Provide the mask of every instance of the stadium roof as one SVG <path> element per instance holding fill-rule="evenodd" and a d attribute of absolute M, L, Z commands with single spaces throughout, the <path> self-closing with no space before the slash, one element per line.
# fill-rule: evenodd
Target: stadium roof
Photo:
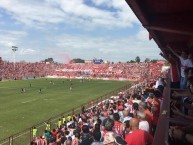
<path fill-rule="evenodd" d="M 161 50 L 165 53 L 167 49 L 168 45 L 176 51 L 184 49 L 188 50 L 193 49 L 193 0 L 187 0 L 183 1 L 179 0 L 126 0 L 126 1 L 140 21 L 141 21 L 142 25 L 149 31 L 150 35 L 155 41 Z"/>

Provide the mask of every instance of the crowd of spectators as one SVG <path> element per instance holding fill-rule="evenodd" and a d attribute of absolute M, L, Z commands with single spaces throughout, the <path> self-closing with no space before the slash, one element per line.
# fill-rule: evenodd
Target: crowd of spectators
<path fill-rule="evenodd" d="M 127 80 L 137 80 L 140 84 L 134 86 L 129 90 L 124 91 L 116 97 L 114 96 L 89 108 L 85 109 L 83 108 L 81 114 L 72 114 L 59 119 L 58 122 L 57 128 L 51 128 L 49 122 L 46 123 L 45 132 L 44 134 L 40 134 L 37 128 L 34 127 L 33 132 L 33 140 L 29 145 L 104 145 L 127 145 L 152 144 L 155 131 L 159 116 L 162 98 L 164 83 L 162 88 L 158 85 L 155 89 L 156 84 L 155 80 L 157 80 L 161 73 L 161 68 L 163 64 L 159 63 L 137 63 L 91 64 L 46 64 L 42 62 L 32 63 L 21 62 L 19 63 L 3 62 L 1 72 L 1 77 L 3 80 L 10 79 L 22 79 L 51 76 L 62 76 L 68 78 L 73 78 L 85 76 L 89 78 L 101 78 L 116 79 L 121 78 Z"/>
<path fill-rule="evenodd" d="M 169 144 L 176 145 L 186 145 L 193 144 L 193 127 L 192 120 L 193 122 L 192 112 L 193 106 L 192 108 L 193 98 L 193 65 L 192 54 L 184 50 L 182 50 L 180 54 L 175 51 L 171 48 L 169 48 L 170 52 L 166 54 L 161 54 L 164 58 L 170 62 L 171 66 L 170 72 L 171 84 L 170 83 L 171 90 L 170 94 L 171 94 L 170 98 L 166 99 L 171 101 L 170 106 L 170 110 L 167 111 L 170 112 L 169 135 L 169 141 L 168 139 Z M 158 84 L 162 84 L 159 81 Z"/>
<path fill-rule="evenodd" d="M 32 63 L 20 62 L 16 62 L 15 64 L 12 62 L 3 62 L 1 65 L 0 75 L 1 79 L 5 80 L 14 79 L 16 80 L 21 79 L 33 78 L 40 77 L 44 77 L 49 73 L 52 68 L 52 66 L 51 64 L 47 64 L 40 62 Z"/>
<path fill-rule="evenodd" d="M 112 80 L 113 79 L 118 79 L 133 80 L 135 81 L 145 77 L 146 76 L 150 76 L 153 78 L 156 76 L 160 75 L 161 69 L 163 64 L 155 63 L 116 63 L 112 64 L 108 63 L 104 64 L 70 64 L 63 66 L 58 67 L 57 69 L 51 72 L 51 75 L 62 76 L 71 77 L 84 76 L 94 78 L 107 78 Z"/>
<path fill-rule="evenodd" d="M 46 129 L 44 134 L 38 134 L 38 129 L 35 128 L 33 135 L 34 139 L 29 145 L 151 145 L 153 141 L 153 137 L 155 132 L 158 121 L 162 99 L 162 94 L 164 86 L 156 88 L 151 88 L 147 89 L 144 85 L 136 85 L 129 89 L 120 93 L 116 96 L 112 96 L 112 97 L 101 102 L 91 107 L 86 109 L 83 106 L 81 114 L 69 114 L 68 116 L 64 116 L 58 120 L 57 128 L 50 128 L 50 124 L 51 123 L 47 122 L 45 128 Z M 148 90 L 151 89 L 151 91 Z"/>
<path fill-rule="evenodd" d="M 12 79 L 19 80 L 17 79 L 22 79 L 51 76 L 51 77 L 55 76 L 59 77 L 70 78 L 82 77 L 98 79 L 103 78 L 114 80 L 123 79 L 121 80 L 142 81 L 144 77 L 145 78 L 155 78 L 160 75 L 161 69 L 163 64 L 161 63 L 143 63 L 145 62 L 137 63 L 106 63 L 98 64 L 78 63 L 80 64 L 74 63 L 70 64 L 48 63 L 40 62 L 32 63 L 20 62 L 16 62 L 15 64 L 12 62 L 7 62 L 3 61 L 1 65 L 1 70 L 0 75 L 1 79 L 5 80 Z"/>
<path fill-rule="evenodd" d="M 190 68 L 185 69 L 185 77 L 187 81 L 187 89 L 172 89 L 171 102 L 171 117 L 175 119 L 175 121 L 171 122 L 170 125 L 169 136 L 170 134 L 170 142 L 174 143 L 175 144 L 185 144 L 183 145 L 189 144 L 193 144 L 193 126 L 192 122 L 193 120 L 192 113 L 193 107 L 192 103 L 193 97 L 193 67 L 188 67 Z"/>

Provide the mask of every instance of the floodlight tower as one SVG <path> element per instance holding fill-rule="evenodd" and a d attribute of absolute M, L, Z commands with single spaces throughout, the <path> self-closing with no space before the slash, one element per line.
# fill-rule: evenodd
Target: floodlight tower
<path fill-rule="evenodd" d="M 16 62 L 15 53 L 18 49 L 18 47 L 14 46 L 12 46 L 12 50 L 14 53 L 14 71 L 15 69 L 15 64 Z"/>

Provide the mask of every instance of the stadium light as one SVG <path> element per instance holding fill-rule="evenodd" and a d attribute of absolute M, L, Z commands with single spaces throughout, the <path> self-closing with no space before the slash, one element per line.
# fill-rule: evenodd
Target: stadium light
<path fill-rule="evenodd" d="M 15 69 L 15 64 L 16 62 L 15 53 L 18 49 L 18 47 L 14 46 L 12 46 L 12 50 L 14 53 L 14 71 Z"/>

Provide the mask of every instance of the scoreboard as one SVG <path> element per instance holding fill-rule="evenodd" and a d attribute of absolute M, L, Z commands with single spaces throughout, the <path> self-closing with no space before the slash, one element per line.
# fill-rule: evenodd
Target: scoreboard
<path fill-rule="evenodd" d="M 96 64 L 102 64 L 103 62 L 103 60 L 101 59 L 93 59 L 93 63 Z"/>

